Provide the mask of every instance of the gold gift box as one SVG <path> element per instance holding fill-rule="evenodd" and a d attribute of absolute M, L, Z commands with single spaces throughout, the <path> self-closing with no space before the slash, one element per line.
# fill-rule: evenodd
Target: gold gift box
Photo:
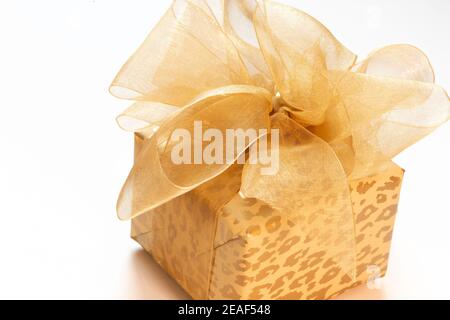
<path fill-rule="evenodd" d="M 301 233 L 295 223 L 267 205 L 255 199 L 242 199 L 238 193 L 240 189 L 242 166 L 234 165 L 221 175 L 193 190 L 159 207 L 133 219 L 131 235 L 194 299 L 329 299 L 348 289 L 385 275 L 387 269 L 391 238 L 404 170 L 395 165 L 390 169 L 378 175 L 356 180 L 350 182 L 355 225 L 356 261 L 356 280 L 348 276 L 332 258 L 330 254 L 317 244 L 314 235 Z M 135 156 L 139 153 L 143 139 L 135 135 Z"/>

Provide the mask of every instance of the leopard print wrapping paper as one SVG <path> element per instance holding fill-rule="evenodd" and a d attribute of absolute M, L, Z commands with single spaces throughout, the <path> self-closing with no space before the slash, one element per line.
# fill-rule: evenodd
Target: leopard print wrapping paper
<path fill-rule="evenodd" d="M 364 283 L 373 275 L 370 268 L 375 268 L 378 277 L 384 276 L 387 269 L 390 246 L 404 170 L 393 164 L 390 169 L 378 175 L 351 181 L 350 185 L 355 224 L 356 260 L 356 280 L 349 277 L 323 248 L 322 241 L 313 234 L 305 234 L 297 227 L 298 223 L 256 199 L 243 199 L 238 195 L 241 179 L 242 166 L 235 165 L 219 176 L 195 189 L 159 207 L 133 219 L 131 235 L 194 299 L 329 299 L 349 289 Z M 135 139 L 135 156 L 139 153 L 143 140 L 136 134 Z M 317 197 L 318 214 L 321 201 L 331 201 Z"/>

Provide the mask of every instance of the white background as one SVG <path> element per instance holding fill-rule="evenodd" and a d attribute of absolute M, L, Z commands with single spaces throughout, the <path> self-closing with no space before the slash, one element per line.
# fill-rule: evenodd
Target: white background
<path fill-rule="evenodd" d="M 132 136 L 116 127 L 115 116 L 128 104 L 109 96 L 107 89 L 117 71 L 167 9 L 171 1 L 103 0 L 41 1 L 1 0 L 0 5 L 0 288 L 0 298 L 174 298 L 187 297 L 129 237 L 129 223 L 119 221 L 114 214 L 116 197 L 132 163 Z M 447 124 L 400 155 L 395 161 L 407 170 L 394 235 L 388 276 L 382 282 L 381 289 L 372 291 L 362 287 L 342 296 L 353 298 L 450 298 L 450 245 L 449 162 L 450 125 Z M 363 57 L 373 49 L 392 43 L 411 43 L 423 49 L 429 56 L 435 69 L 438 83 L 450 91 L 450 46 L 448 33 L 450 29 L 450 1 L 444 0 L 329 0 L 284 1 L 304 10 L 319 19 L 350 49 Z"/>

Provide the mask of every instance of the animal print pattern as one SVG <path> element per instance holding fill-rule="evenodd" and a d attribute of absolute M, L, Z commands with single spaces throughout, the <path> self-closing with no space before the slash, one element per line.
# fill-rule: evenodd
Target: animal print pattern
<path fill-rule="evenodd" d="M 195 299 L 329 299 L 348 289 L 366 282 L 369 276 L 368 267 L 373 265 L 379 267 L 381 277 L 386 273 L 391 239 L 403 173 L 402 169 L 396 166 L 379 175 L 350 182 L 355 225 L 356 257 L 356 278 L 352 279 L 349 275 L 345 274 L 331 255 L 312 234 L 303 234 L 297 224 L 264 203 L 255 199 L 243 199 L 238 195 L 242 166 L 235 165 L 218 177 L 190 192 L 177 198 L 162 206 L 132 220 L 132 237 L 143 246 L 168 273 Z M 142 142 L 136 138 L 136 151 Z"/>

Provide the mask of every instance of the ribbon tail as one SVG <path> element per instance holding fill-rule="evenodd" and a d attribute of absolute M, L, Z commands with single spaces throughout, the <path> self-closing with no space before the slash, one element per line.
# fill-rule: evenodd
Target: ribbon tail
<path fill-rule="evenodd" d="M 282 113 L 277 113 L 271 119 L 271 128 L 279 131 L 279 148 L 274 147 L 273 140 L 269 148 L 272 157 L 279 156 L 279 172 L 274 175 L 260 175 L 263 164 L 246 164 L 243 173 L 241 192 L 242 197 L 260 199 L 287 216 L 299 229 L 298 234 L 311 241 L 311 247 L 318 252 L 331 252 L 334 261 L 346 274 L 355 279 L 355 236 L 352 206 L 347 177 L 343 168 L 333 149 L 325 142 Z"/>

